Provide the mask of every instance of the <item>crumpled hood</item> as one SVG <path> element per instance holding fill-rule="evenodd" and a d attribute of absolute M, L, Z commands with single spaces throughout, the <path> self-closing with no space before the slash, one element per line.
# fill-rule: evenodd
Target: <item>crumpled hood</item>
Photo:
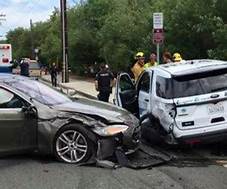
<path fill-rule="evenodd" d="M 90 115 L 97 115 L 109 121 L 107 122 L 122 122 L 127 119 L 130 119 L 130 113 L 127 111 L 119 107 L 115 106 L 111 104 L 106 103 L 95 100 L 87 99 L 81 99 L 83 98 L 76 100 L 73 102 L 57 105 L 53 107 L 55 109 L 59 111 L 76 112 L 85 114 Z"/>

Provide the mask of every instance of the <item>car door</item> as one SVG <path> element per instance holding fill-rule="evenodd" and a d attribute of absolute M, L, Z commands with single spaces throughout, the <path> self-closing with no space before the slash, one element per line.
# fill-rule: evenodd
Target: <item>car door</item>
<path fill-rule="evenodd" d="M 33 117 L 23 111 L 23 107 L 29 106 L 28 102 L 27 102 L 16 94 L 7 89 L 0 86 L 0 153 L 5 153 L 9 154 L 19 152 L 23 150 L 26 150 L 34 148 L 36 144 L 36 134 L 37 124 L 36 126 L 37 120 Z"/>
<path fill-rule="evenodd" d="M 149 72 L 145 71 L 141 76 L 138 81 L 137 84 L 138 99 L 139 113 L 140 118 L 144 115 L 148 113 L 150 109 L 151 99 L 150 95 L 151 87 L 151 80 L 152 72 Z"/>
<path fill-rule="evenodd" d="M 138 107 L 137 92 L 134 84 L 130 76 L 126 73 L 122 73 L 118 75 L 116 83 L 115 98 L 115 104 L 126 109 L 132 113 L 136 115 L 138 114 Z"/>

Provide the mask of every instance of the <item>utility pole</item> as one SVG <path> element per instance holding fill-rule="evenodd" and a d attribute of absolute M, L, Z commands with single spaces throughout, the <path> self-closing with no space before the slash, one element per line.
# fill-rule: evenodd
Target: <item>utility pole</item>
<path fill-rule="evenodd" d="M 33 26 L 32 19 L 30 19 L 30 32 L 31 46 L 31 59 L 34 59 L 35 55 L 34 57 L 34 45 L 33 32 Z"/>
<path fill-rule="evenodd" d="M 66 0 L 60 0 L 61 16 L 61 31 L 62 47 L 62 55 L 63 59 L 62 72 L 62 82 L 65 83 L 69 82 L 68 64 L 68 38 L 67 23 L 67 19 L 66 4 Z"/>
<path fill-rule="evenodd" d="M 3 21 L 6 21 L 6 17 L 5 19 L 6 15 L 7 14 L 0 13 L 0 24 L 2 20 Z"/>
<path fill-rule="evenodd" d="M 2 13 L 0 13 L 0 27 L 2 25 L 2 21 L 6 21 L 6 14 Z M 0 34 L 0 38 L 4 37 L 4 36 Z"/>

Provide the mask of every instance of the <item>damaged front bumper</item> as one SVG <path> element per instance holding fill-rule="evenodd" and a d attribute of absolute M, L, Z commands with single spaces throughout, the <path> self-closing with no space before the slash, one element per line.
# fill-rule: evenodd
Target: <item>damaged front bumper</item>
<path fill-rule="evenodd" d="M 140 145 L 141 133 L 140 126 L 138 126 L 134 128 L 129 128 L 126 132 L 117 134 L 113 136 L 107 137 L 102 137 L 98 140 L 97 159 L 101 159 L 101 160 L 112 156 L 114 155 L 116 150 L 122 150 L 126 156 L 127 155 L 133 153 L 138 149 Z"/>

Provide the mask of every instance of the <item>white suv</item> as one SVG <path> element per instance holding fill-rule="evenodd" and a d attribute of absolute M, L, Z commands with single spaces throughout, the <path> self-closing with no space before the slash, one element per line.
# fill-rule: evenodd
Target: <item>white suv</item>
<path fill-rule="evenodd" d="M 124 73 L 119 74 L 116 85 L 115 99 L 115 103 L 137 115 L 141 121 L 150 121 L 145 127 L 152 129 L 160 138 L 165 140 L 168 144 L 175 144 L 181 142 L 189 144 L 204 142 L 212 142 L 227 139 L 227 62 L 214 60 L 192 60 L 181 63 L 172 63 L 150 68 L 143 72 L 135 85 L 128 74 Z M 149 136 L 152 142 L 154 132 Z M 144 136 L 148 136 L 146 132 Z"/>

